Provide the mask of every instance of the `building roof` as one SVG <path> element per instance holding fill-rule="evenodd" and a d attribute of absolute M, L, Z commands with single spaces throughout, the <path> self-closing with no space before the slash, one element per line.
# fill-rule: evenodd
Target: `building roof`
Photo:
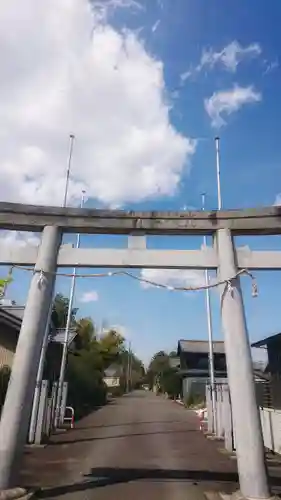
<path fill-rule="evenodd" d="M 178 345 L 178 349 L 177 353 L 179 356 L 180 352 L 200 353 L 204 353 L 204 354 L 209 352 L 209 345 L 208 341 L 196 340 L 179 340 Z M 223 354 L 225 353 L 224 346 L 224 342 L 222 341 L 214 341 L 213 344 L 213 349 L 214 353 L 219 354 Z"/>
<path fill-rule="evenodd" d="M 252 347 L 264 347 L 266 346 L 273 341 L 277 341 L 280 342 L 281 340 L 281 333 L 276 333 L 278 334 L 275 334 L 260 340 L 251 344 Z"/>
<path fill-rule="evenodd" d="M 53 342 L 57 343 L 64 344 L 65 340 L 65 329 L 63 328 L 61 329 L 57 329 L 52 331 L 50 336 L 50 340 Z M 68 333 L 68 346 L 70 346 L 77 334 L 77 332 L 75 328 L 69 328 Z"/>
<path fill-rule="evenodd" d="M 104 371 L 104 376 L 107 377 L 120 377 L 122 374 L 122 367 L 118 365 L 114 364 L 112 364 L 105 370 Z"/>
<path fill-rule="evenodd" d="M 19 316 L 19 315 L 13 313 L 12 309 L 12 305 L 11 307 L 6 307 L 0 306 L 0 319 L 1 323 L 13 327 L 18 332 L 20 331 L 22 320 Z"/>
<path fill-rule="evenodd" d="M 25 308 L 25 306 L 12 305 L 10 306 L 0 306 L 0 321 L 5 324 L 14 328 L 19 334 L 21 326 Z M 50 329 L 50 340 L 51 342 L 63 344 L 64 342 L 65 329 L 59 329 L 53 330 L 53 325 L 51 322 Z M 68 346 L 72 343 L 77 333 L 75 329 L 71 328 L 69 330 Z"/>
<path fill-rule="evenodd" d="M 21 320 L 22 320 L 25 308 L 25 306 L 13 305 L 1 305 L 0 308 L 2 310 L 13 316 L 15 316 Z"/>

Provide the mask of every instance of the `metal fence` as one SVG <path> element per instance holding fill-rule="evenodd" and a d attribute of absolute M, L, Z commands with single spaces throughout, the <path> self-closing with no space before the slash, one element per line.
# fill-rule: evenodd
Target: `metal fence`
<path fill-rule="evenodd" d="M 214 391 L 215 410 L 214 415 L 212 410 L 211 385 L 206 385 L 206 404 L 207 410 L 208 432 L 213 434 L 219 439 L 223 440 L 226 449 L 230 452 L 235 451 L 235 432 L 233 424 L 230 394 L 228 384 L 216 384 Z M 259 406 L 264 445 L 267 449 L 276 453 L 281 454 L 281 410 L 265 406 L 265 403 L 271 404 L 270 394 L 268 393 L 269 385 L 265 384 L 259 388 L 263 391 L 260 394 L 264 406 Z"/>

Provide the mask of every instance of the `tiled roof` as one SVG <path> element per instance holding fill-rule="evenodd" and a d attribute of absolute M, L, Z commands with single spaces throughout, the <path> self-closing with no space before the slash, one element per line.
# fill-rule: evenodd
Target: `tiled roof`
<path fill-rule="evenodd" d="M 104 372 L 105 377 L 120 377 L 122 374 L 122 367 L 118 366 L 120 365 L 113 364 L 109 366 Z"/>
<path fill-rule="evenodd" d="M 281 339 L 281 333 L 278 333 L 271 336 L 265 338 L 261 340 L 255 342 L 250 345 L 253 347 L 262 347 L 267 346 L 268 343 L 276 341 L 280 341 Z"/>
<path fill-rule="evenodd" d="M 180 352 L 206 353 L 210 352 L 209 351 L 209 345 L 208 341 L 196 340 L 179 340 L 178 345 L 178 356 Z M 224 346 L 224 342 L 222 341 L 214 341 L 213 344 L 213 349 L 214 353 L 220 354 L 224 354 L 225 351 Z"/>

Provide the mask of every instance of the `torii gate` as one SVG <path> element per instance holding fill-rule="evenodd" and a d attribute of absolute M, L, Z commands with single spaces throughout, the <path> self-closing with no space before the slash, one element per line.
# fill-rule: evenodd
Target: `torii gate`
<path fill-rule="evenodd" d="M 244 498 L 266 499 L 270 497 L 264 454 L 264 450 L 259 413 L 256 403 L 250 348 L 238 273 L 239 269 L 255 270 L 260 269 L 281 270 L 281 252 L 236 250 L 233 243 L 232 235 L 269 235 L 281 233 L 281 210 L 277 207 L 257 209 L 225 211 L 177 212 L 141 212 L 47 207 L 5 203 L 0 203 L 0 229 L 43 232 L 39 249 L 30 246 L 19 248 L 0 245 L 0 262 L 4 265 L 35 266 L 31 282 L 13 365 L 12 375 L 2 413 L 0 428 L 0 489 L 15 486 L 17 471 L 27 435 L 37 371 L 47 318 L 52 298 L 57 267 L 78 267 L 212 269 L 218 270 L 219 281 L 225 282 L 221 287 L 221 311 L 230 391 L 232 403 L 237 452 L 237 459 L 241 493 Z M 61 247 L 62 235 L 62 233 L 117 234 L 129 235 L 129 245 L 127 249 L 74 249 L 67 245 Z M 213 235 L 214 247 L 198 250 L 147 250 L 145 243 L 145 235 Z"/>

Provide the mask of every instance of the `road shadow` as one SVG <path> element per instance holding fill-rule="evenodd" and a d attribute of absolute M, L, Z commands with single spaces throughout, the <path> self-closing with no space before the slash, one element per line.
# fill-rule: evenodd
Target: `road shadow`
<path fill-rule="evenodd" d="M 68 444 L 73 444 L 77 443 L 90 442 L 105 440 L 109 440 L 120 439 L 124 438 L 137 437 L 151 435 L 156 435 L 177 434 L 181 434 L 192 433 L 197 432 L 193 429 L 185 429 L 181 430 L 166 430 L 159 432 L 150 432 L 130 433 L 97 437 L 84 437 L 76 439 L 71 438 L 75 436 L 69 432 L 69 439 L 56 441 L 50 441 L 48 444 L 49 448 L 53 447 L 60 446 Z"/>
<path fill-rule="evenodd" d="M 73 432 L 83 430 L 97 429 L 108 428 L 132 426 L 132 422 L 124 422 L 126 423 L 119 422 L 121 423 L 109 424 L 90 425 L 88 426 L 78 426 L 71 431 Z M 161 421 L 144 421 L 134 422 L 134 426 L 148 425 L 159 424 L 168 424 L 166 425 L 179 424 L 184 422 L 181 420 L 163 420 Z"/>
<path fill-rule="evenodd" d="M 225 483 L 236 488 L 238 481 L 238 474 L 231 472 L 215 472 L 204 470 L 191 471 L 187 470 L 154 469 L 138 468 L 94 468 L 89 475 L 85 475 L 85 481 L 46 489 L 37 493 L 37 498 L 48 498 L 57 497 L 71 493 L 75 493 L 79 492 L 118 484 L 144 480 L 153 481 L 161 481 L 165 482 L 172 481 L 182 481 L 191 482 L 194 486 L 201 482 L 212 483 Z"/>

